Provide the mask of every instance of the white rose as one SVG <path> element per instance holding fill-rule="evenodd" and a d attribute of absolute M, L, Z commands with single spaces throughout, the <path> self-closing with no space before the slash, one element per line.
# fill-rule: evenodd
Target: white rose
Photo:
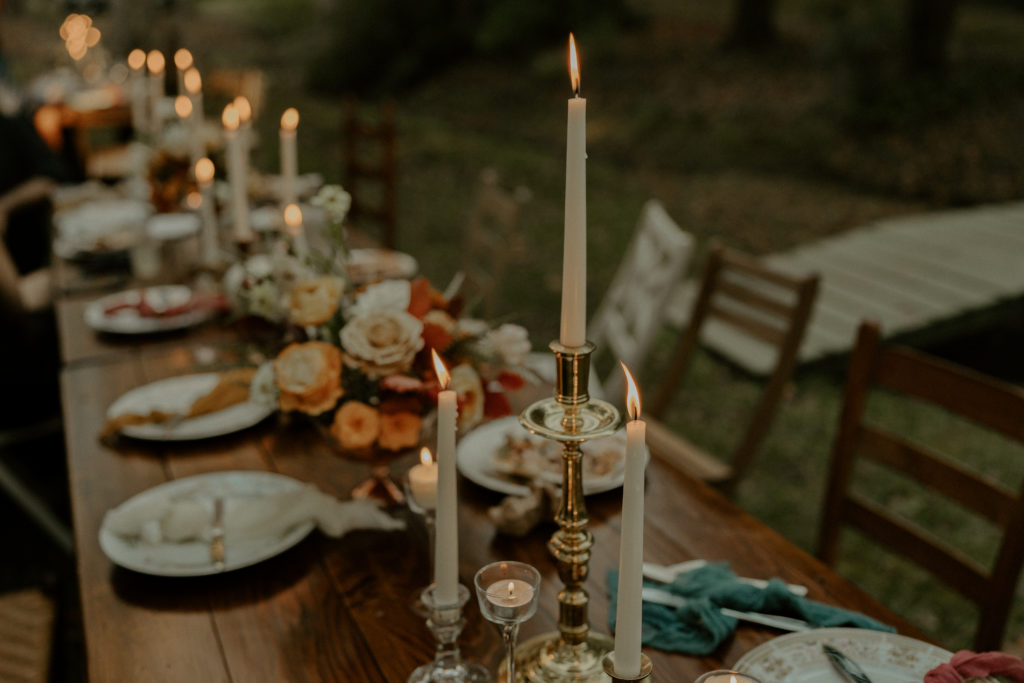
<path fill-rule="evenodd" d="M 456 328 L 459 336 L 482 336 L 488 331 L 489 327 L 485 321 L 473 318 L 462 318 L 457 320 L 457 324 Z"/>
<path fill-rule="evenodd" d="M 379 379 L 388 375 L 407 372 L 410 368 L 416 354 L 424 345 L 422 334 L 423 326 L 421 321 L 404 311 L 384 309 L 371 312 L 352 319 L 339 333 L 340 342 L 345 354 L 345 363 L 360 370 L 371 379 Z"/>
<path fill-rule="evenodd" d="M 358 317 L 382 310 L 407 311 L 411 297 L 411 290 L 410 283 L 405 280 L 386 280 L 370 285 L 356 296 L 356 300 L 349 312 L 350 316 Z"/>
<path fill-rule="evenodd" d="M 521 326 L 513 324 L 504 324 L 499 327 L 487 333 L 486 338 L 493 345 L 504 362 L 509 365 L 521 365 L 532 349 L 527 330 Z"/>

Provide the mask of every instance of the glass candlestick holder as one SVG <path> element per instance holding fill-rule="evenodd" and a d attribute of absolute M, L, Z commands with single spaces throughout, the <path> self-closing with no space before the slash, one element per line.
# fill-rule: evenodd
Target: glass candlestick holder
<path fill-rule="evenodd" d="M 537 609 L 540 581 L 540 573 L 533 567 L 524 563 L 512 561 L 501 561 L 487 565 L 479 570 L 475 576 L 474 583 L 481 612 L 485 619 L 497 625 L 501 631 L 506 650 L 506 658 L 504 664 L 506 683 L 514 683 L 516 676 L 516 648 L 519 626 L 533 616 Z"/>
<path fill-rule="evenodd" d="M 461 611 L 470 598 L 469 590 L 463 585 L 458 585 L 457 596 L 455 603 L 438 602 L 435 590 L 436 586 L 432 584 L 422 592 L 422 601 L 431 610 L 426 624 L 434 635 L 437 644 L 434 660 L 415 669 L 409 678 L 407 683 L 490 683 L 493 679 L 486 669 L 479 663 L 463 661 L 458 644 L 458 638 L 466 624 Z"/>
<path fill-rule="evenodd" d="M 428 507 L 421 504 L 410 485 L 408 475 L 403 478 L 403 487 L 408 508 L 414 514 L 423 518 L 427 536 L 428 558 L 428 565 L 429 571 L 432 575 L 434 566 L 435 546 L 435 531 L 436 511 L 433 506 Z M 410 597 L 410 609 L 419 616 L 427 619 L 430 615 L 430 609 L 421 597 L 429 586 L 417 588 Z"/>

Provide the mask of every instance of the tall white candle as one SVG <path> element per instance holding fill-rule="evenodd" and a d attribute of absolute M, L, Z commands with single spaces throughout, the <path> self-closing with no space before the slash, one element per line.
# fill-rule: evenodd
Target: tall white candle
<path fill-rule="evenodd" d="M 228 104 L 223 111 L 222 120 L 228 155 L 228 179 L 231 190 L 233 225 L 233 235 L 235 240 L 239 242 L 250 242 L 253 237 L 248 215 L 247 178 L 247 168 L 239 135 L 239 122 L 238 113 L 233 104 Z"/>
<path fill-rule="evenodd" d="M 303 219 L 300 207 L 296 204 L 292 203 L 285 206 L 283 212 L 283 216 L 286 228 L 292 240 L 294 246 L 295 252 L 298 257 L 303 258 L 308 254 L 308 243 L 304 232 Z"/>
<path fill-rule="evenodd" d="M 184 73 L 183 80 L 185 90 L 192 103 L 192 113 L 190 119 L 191 152 L 195 162 L 206 155 L 202 86 L 202 81 L 199 71 L 193 66 Z"/>
<path fill-rule="evenodd" d="M 129 53 L 127 60 L 128 64 L 131 69 L 131 75 L 129 83 L 131 102 L 132 127 L 135 135 L 140 136 L 148 127 L 147 104 L 147 86 L 144 72 L 146 64 L 146 52 L 137 48 Z"/>
<path fill-rule="evenodd" d="M 208 266 L 216 265 L 219 260 L 219 250 L 216 215 L 214 208 L 214 198 L 212 189 L 215 170 L 214 164 L 209 158 L 203 157 L 197 161 L 194 167 L 194 173 L 201 196 L 200 212 L 201 222 L 201 258 L 204 264 Z"/>
<path fill-rule="evenodd" d="M 249 162 L 253 142 L 252 123 L 253 110 L 250 102 L 245 96 L 239 95 L 234 98 L 233 103 L 238 113 L 240 126 L 239 129 L 239 138 L 243 156 L 247 166 Z"/>
<path fill-rule="evenodd" d="M 150 103 L 149 108 L 151 133 L 158 136 L 161 131 L 163 125 L 161 106 L 165 94 L 164 77 L 166 62 L 163 54 L 158 50 L 153 49 L 147 55 L 146 62 L 149 75 L 149 82 L 150 88 L 149 95 Z"/>
<path fill-rule="evenodd" d="M 437 455 L 438 477 L 434 571 L 435 597 L 438 603 L 447 605 L 457 602 L 458 568 L 457 484 L 455 460 L 457 405 L 456 392 L 447 388 L 450 380 L 450 375 L 436 352 L 432 350 L 433 363 L 442 389 L 438 394 Z"/>
<path fill-rule="evenodd" d="M 614 660 L 616 673 L 624 677 L 639 676 L 641 668 L 642 577 L 644 512 L 644 470 L 646 450 L 645 440 L 646 424 L 640 418 L 640 396 L 632 377 L 623 363 L 627 386 L 627 407 L 631 419 L 626 426 L 627 437 L 623 491 L 616 626 L 614 645 Z"/>
<path fill-rule="evenodd" d="M 586 99 L 579 96 L 580 86 L 580 73 L 574 39 L 570 33 L 570 72 L 574 96 L 568 102 L 567 140 L 562 298 L 560 342 L 567 347 L 581 347 L 586 341 L 586 146 Z"/>
<path fill-rule="evenodd" d="M 184 81 L 184 75 L 187 70 L 193 66 L 193 57 L 190 51 L 185 48 L 179 48 L 175 53 L 173 58 L 177 71 L 177 95 L 185 94 Z"/>
<path fill-rule="evenodd" d="M 280 130 L 280 153 L 282 189 L 281 200 L 283 204 L 291 204 L 297 201 L 296 185 L 297 169 L 297 146 L 296 142 L 299 117 L 297 109 L 288 107 L 282 115 Z"/>

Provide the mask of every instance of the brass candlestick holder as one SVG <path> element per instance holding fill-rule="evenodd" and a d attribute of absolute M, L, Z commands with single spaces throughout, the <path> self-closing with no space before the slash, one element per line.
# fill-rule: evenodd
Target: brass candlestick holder
<path fill-rule="evenodd" d="M 613 683 L 631 683 L 648 680 L 652 676 L 653 666 L 650 660 L 645 654 L 641 653 L 641 667 L 640 674 L 635 677 L 625 677 L 615 672 L 614 659 L 614 651 L 604 658 L 602 663 L 604 671 L 610 678 Z"/>
<path fill-rule="evenodd" d="M 532 433 L 562 443 L 562 494 L 560 508 L 555 520 L 559 526 L 547 545 L 558 564 L 558 575 L 564 586 L 558 595 L 559 605 L 558 631 L 531 638 L 520 647 L 518 677 L 520 681 L 554 682 L 608 682 L 602 663 L 604 658 L 614 648 L 610 636 L 590 632 L 588 618 L 589 593 L 582 587 L 587 577 L 593 535 L 586 529 L 589 521 L 584 501 L 581 444 L 586 441 L 611 435 L 621 428 L 622 420 L 618 409 L 604 401 L 591 399 L 588 392 L 590 357 L 596 347 L 588 342 L 579 347 L 566 347 L 556 341 L 549 345 L 556 358 L 556 384 L 554 397 L 536 402 L 521 413 L 520 422 Z"/>

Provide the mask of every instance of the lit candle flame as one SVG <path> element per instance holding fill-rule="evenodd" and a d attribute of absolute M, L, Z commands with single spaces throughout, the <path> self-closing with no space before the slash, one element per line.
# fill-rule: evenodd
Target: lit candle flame
<path fill-rule="evenodd" d="M 238 112 L 239 118 L 242 123 L 250 120 L 252 116 L 252 109 L 251 104 L 246 97 L 239 95 L 234 99 L 233 103 Z"/>
<path fill-rule="evenodd" d="M 196 191 L 190 191 L 186 196 L 186 203 L 189 208 L 194 209 L 198 209 L 202 204 L 202 197 L 200 193 Z"/>
<path fill-rule="evenodd" d="M 433 459 L 430 450 L 426 447 L 422 447 L 419 455 L 421 463 L 426 466 L 431 466 L 433 463 Z"/>
<path fill-rule="evenodd" d="M 620 364 L 624 373 L 627 385 L 626 398 L 627 411 L 631 419 L 635 420 L 639 419 L 641 412 L 641 402 L 639 392 L 632 376 L 625 364 L 620 361 Z"/>
<path fill-rule="evenodd" d="M 149 52 L 146 58 L 146 62 L 148 69 L 151 74 L 159 74 L 164 70 L 166 62 L 163 53 L 155 49 Z"/>
<path fill-rule="evenodd" d="M 580 91 L 580 70 L 574 37 L 572 33 L 569 34 L 569 62 L 571 82 L 573 91 L 575 97 L 579 97 Z"/>
<path fill-rule="evenodd" d="M 101 32 L 96 26 L 90 26 L 85 34 L 85 43 L 87 47 L 95 47 L 99 42 L 101 38 Z"/>
<path fill-rule="evenodd" d="M 509 581 L 507 589 L 508 591 L 508 597 L 510 598 L 514 597 L 515 587 L 515 585 L 513 581 Z"/>
<path fill-rule="evenodd" d="M 205 185 L 211 182 L 214 178 L 215 168 L 212 160 L 207 157 L 203 157 L 196 162 L 195 169 L 195 176 L 198 183 L 202 185 Z"/>
<path fill-rule="evenodd" d="M 129 53 L 127 60 L 128 64 L 132 69 L 137 71 L 143 68 L 145 65 L 147 57 L 145 52 L 142 49 L 136 48 Z"/>
<path fill-rule="evenodd" d="M 235 106 L 230 102 L 224 109 L 222 115 L 222 122 L 225 128 L 229 131 L 236 131 L 239 126 L 239 113 Z"/>
<path fill-rule="evenodd" d="M 176 114 L 183 119 L 187 118 L 191 115 L 193 107 L 191 99 L 185 95 L 178 95 L 175 99 L 174 105 Z"/>
<path fill-rule="evenodd" d="M 447 389 L 450 382 L 450 375 L 448 371 L 440 357 L 434 349 L 431 349 L 432 358 L 436 374 L 442 390 Z"/>
<path fill-rule="evenodd" d="M 292 203 L 285 206 L 283 213 L 285 222 L 291 235 L 296 236 L 301 233 L 302 215 L 301 208 L 296 204 Z"/>
<path fill-rule="evenodd" d="M 283 112 L 281 119 L 281 128 L 288 131 L 295 131 L 299 122 L 299 114 L 296 108 L 290 107 Z"/>
<path fill-rule="evenodd" d="M 201 75 L 195 66 L 188 68 L 183 77 L 184 85 L 187 92 L 194 95 L 200 92 L 202 85 Z"/>
<path fill-rule="evenodd" d="M 193 65 L 193 55 L 187 48 L 179 48 L 174 55 L 174 61 L 175 65 L 180 71 L 184 71 Z"/>

